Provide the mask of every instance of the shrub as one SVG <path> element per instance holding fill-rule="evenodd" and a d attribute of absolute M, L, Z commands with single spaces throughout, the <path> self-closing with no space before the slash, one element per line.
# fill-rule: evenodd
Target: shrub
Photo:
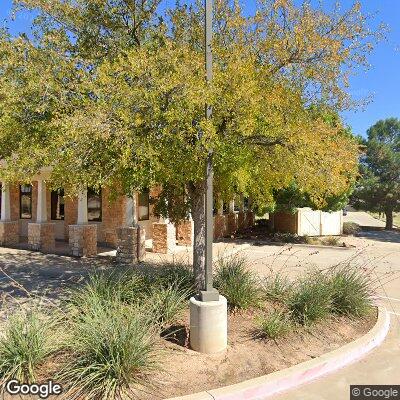
<path fill-rule="evenodd" d="M 233 309 L 246 309 L 259 306 L 261 299 L 261 288 L 257 276 L 247 268 L 245 258 L 236 255 L 234 256 L 221 259 L 217 262 L 217 269 L 215 277 L 215 285 L 219 290 L 227 299 L 229 307 Z"/>
<path fill-rule="evenodd" d="M 292 328 L 290 317 L 287 312 L 280 310 L 274 310 L 266 316 L 259 317 L 257 322 L 261 335 L 271 339 L 275 339 L 283 336 L 287 334 Z"/>
<path fill-rule="evenodd" d="M 106 304 L 101 301 L 93 301 L 80 308 L 80 313 L 71 313 L 67 321 L 68 337 L 65 343 L 65 348 L 69 355 L 65 363 L 61 368 L 56 378 L 62 382 L 67 391 L 66 395 L 71 399 L 83 398 L 88 399 L 110 399 L 121 398 L 126 395 L 131 396 L 134 390 L 146 381 L 147 374 L 157 366 L 158 349 L 156 345 L 158 330 L 151 323 L 151 316 L 138 306 L 127 306 L 119 301 L 110 302 Z"/>
<path fill-rule="evenodd" d="M 156 278 L 156 286 L 160 286 L 164 288 L 169 288 L 172 286 L 176 289 L 186 293 L 188 297 L 195 293 L 195 280 L 193 270 L 193 268 L 187 264 L 183 263 L 178 263 L 175 262 L 171 263 L 167 263 L 158 268 L 158 275 Z"/>
<path fill-rule="evenodd" d="M 277 273 L 271 275 L 264 279 L 262 288 L 266 299 L 279 302 L 284 302 L 288 295 L 291 289 L 291 285 L 287 277 Z"/>
<path fill-rule="evenodd" d="M 343 234 L 348 235 L 354 235 L 358 232 L 359 232 L 361 228 L 359 227 L 361 226 L 356 223 L 352 222 L 344 222 L 343 225 Z"/>
<path fill-rule="evenodd" d="M 339 238 L 334 236 L 329 236 L 322 239 L 322 244 L 328 246 L 338 246 L 339 244 Z"/>
<path fill-rule="evenodd" d="M 133 304 L 144 296 L 147 291 L 146 283 L 142 275 L 136 272 L 129 270 L 121 270 L 123 271 L 103 272 L 95 274 L 89 276 L 89 280 L 81 286 L 72 290 L 70 294 L 69 302 L 78 305 L 99 301 L 108 302 L 118 299 L 123 302 L 129 304 Z"/>
<path fill-rule="evenodd" d="M 343 265 L 331 271 L 330 284 L 332 288 L 332 311 L 337 314 L 342 315 L 346 315 L 358 317 L 362 317 L 368 313 L 372 306 L 372 296 L 373 292 L 369 276 L 363 271 L 354 266 L 347 265 Z"/>
<path fill-rule="evenodd" d="M 11 379 L 17 379 L 22 382 L 34 382 L 36 379 L 36 370 L 55 349 L 55 322 L 48 317 L 36 310 L 28 313 L 21 313 L 10 317 L 0 341 L 0 379 L 2 387 L 4 387 L 5 382 Z"/>
<path fill-rule="evenodd" d="M 154 287 L 148 298 L 145 299 L 143 306 L 152 316 L 152 321 L 160 326 L 161 330 L 165 329 L 167 326 L 177 322 L 182 315 L 184 310 L 188 307 L 187 303 L 188 293 L 173 285 L 166 287 Z"/>
<path fill-rule="evenodd" d="M 288 299 L 287 305 L 295 321 L 303 325 L 308 325 L 318 320 L 326 317 L 330 313 L 332 305 L 332 291 L 330 283 L 326 276 L 321 273 L 311 273 L 302 279 L 295 285 L 294 289 Z"/>

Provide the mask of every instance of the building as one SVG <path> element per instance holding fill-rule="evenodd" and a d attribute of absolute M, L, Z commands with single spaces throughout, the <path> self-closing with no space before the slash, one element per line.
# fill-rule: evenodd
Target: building
<path fill-rule="evenodd" d="M 158 196 L 155 189 L 135 194 L 134 200 L 124 195 L 111 199 L 110 190 L 106 187 L 97 192 L 89 188 L 84 190 L 76 197 L 70 197 L 64 189 L 50 191 L 45 183 L 50 174 L 46 169 L 29 184 L 2 184 L 1 195 L 0 246 L 18 246 L 21 242 L 27 244 L 31 250 L 53 253 L 58 242 L 68 244 L 70 254 L 76 256 L 96 256 L 98 245 L 117 248 L 117 254 L 123 260 L 128 261 L 132 256 L 140 260 L 144 257 L 146 240 L 152 244 L 152 252 L 165 253 L 174 252 L 176 244 L 190 246 L 193 242 L 193 221 L 185 221 L 176 226 L 168 221 L 154 215 L 150 198 Z M 214 222 L 216 239 L 228 236 L 239 228 L 248 226 L 254 223 L 254 215 L 250 212 L 245 212 L 243 207 L 235 211 L 233 201 L 229 207 L 228 213 L 224 214 L 221 206 L 216 215 Z"/>

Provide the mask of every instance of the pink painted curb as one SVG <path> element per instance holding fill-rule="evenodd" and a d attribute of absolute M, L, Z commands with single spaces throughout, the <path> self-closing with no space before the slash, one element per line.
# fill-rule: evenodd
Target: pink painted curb
<path fill-rule="evenodd" d="M 373 328 L 365 335 L 345 345 L 340 348 L 325 354 L 317 358 L 310 360 L 280 371 L 232 385 L 199 393 L 174 398 L 169 400 L 261 400 L 273 395 L 296 387 L 302 385 L 322 376 L 333 372 L 360 359 L 373 349 L 379 346 L 384 340 L 390 328 L 390 317 L 385 308 L 378 308 L 378 316 L 377 321 Z"/>

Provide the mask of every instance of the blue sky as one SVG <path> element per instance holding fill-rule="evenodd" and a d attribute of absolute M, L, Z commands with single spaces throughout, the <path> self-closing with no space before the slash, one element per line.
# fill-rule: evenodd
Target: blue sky
<path fill-rule="evenodd" d="M 360 0 L 366 13 L 375 13 L 374 24 L 381 22 L 386 23 L 390 30 L 387 36 L 387 41 L 379 43 L 370 59 L 371 67 L 367 72 L 361 71 L 357 76 L 352 78 L 350 91 L 355 98 L 365 97 L 369 95 L 373 96 L 373 101 L 362 110 L 347 112 L 343 113 L 344 120 L 351 126 L 355 134 L 365 135 L 367 129 L 377 121 L 389 117 L 400 117 L 400 0 Z M 27 30 L 32 21 L 32 15 L 19 14 L 11 24 L 11 32 L 15 34 Z M 12 0 L 0 0 L 0 18 L 1 22 L 10 17 Z M 245 5 L 251 10 L 255 5 L 255 0 L 245 0 Z M 353 1 L 350 0 L 342 0 L 343 7 L 349 6 Z M 336 0 L 325 0 L 326 6 L 333 5 Z"/>

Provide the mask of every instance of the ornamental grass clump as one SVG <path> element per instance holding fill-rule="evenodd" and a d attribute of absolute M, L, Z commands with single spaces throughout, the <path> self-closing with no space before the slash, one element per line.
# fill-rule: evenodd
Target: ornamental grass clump
<path fill-rule="evenodd" d="M 330 272 L 329 281 L 332 291 L 332 303 L 331 307 L 333 312 L 337 314 L 358 317 L 362 317 L 368 314 L 372 307 L 373 303 L 373 292 L 372 283 L 369 274 L 358 267 L 345 264 L 335 268 Z"/>
<path fill-rule="evenodd" d="M 236 255 L 234 256 L 221 259 L 217 262 L 217 268 L 215 278 L 215 287 L 227 298 L 228 306 L 232 309 L 241 309 L 245 310 L 254 307 L 258 307 L 261 303 L 261 295 L 262 293 L 258 277 L 248 268 L 246 258 Z"/>
<path fill-rule="evenodd" d="M 15 315 L 11 316 L 6 325 L 4 330 L 0 335 L 0 384 L 3 391 L 5 383 L 11 379 L 15 379 L 25 383 L 33 383 L 36 379 L 38 369 L 57 348 L 55 331 L 57 326 L 56 321 L 37 310 L 27 312 L 21 312 Z"/>
<path fill-rule="evenodd" d="M 148 297 L 144 300 L 143 307 L 148 312 L 151 317 L 152 321 L 158 325 L 162 333 L 169 326 L 179 321 L 188 305 L 187 299 L 190 294 L 188 290 L 183 290 L 174 284 L 172 284 L 167 287 L 157 286 L 153 287 Z"/>
<path fill-rule="evenodd" d="M 329 280 L 326 275 L 319 272 L 307 274 L 305 277 L 296 282 L 290 295 L 287 300 L 287 306 L 290 311 L 295 322 L 305 325 L 309 325 L 317 321 L 327 317 L 330 313 L 332 308 L 332 287 Z"/>
<path fill-rule="evenodd" d="M 56 377 L 63 385 L 68 399 L 111 399 L 131 397 L 145 385 L 149 385 L 148 374 L 157 368 L 159 351 L 157 343 L 159 332 L 157 325 L 152 323 L 152 315 L 142 307 L 138 306 L 127 305 L 118 300 L 106 303 L 93 297 L 92 301 L 81 305 L 78 312 L 72 312 L 67 319 L 66 326 L 68 333 L 64 346 L 67 356 Z"/>
<path fill-rule="evenodd" d="M 284 336 L 291 331 L 293 326 L 292 322 L 290 318 L 290 314 L 285 310 L 280 310 L 274 309 L 273 311 L 265 315 L 259 316 L 256 320 L 260 336 L 272 339 L 276 339 Z"/>
<path fill-rule="evenodd" d="M 279 273 L 274 273 L 265 278 L 262 283 L 262 290 L 265 298 L 270 301 L 284 303 L 292 289 L 292 285 L 289 281 L 287 277 L 282 275 Z"/>
<path fill-rule="evenodd" d="M 162 266 L 158 268 L 158 273 L 155 280 L 156 286 L 160 286 L 164 288 L 168 288 L 173 287 L 177 290 L 182 291 L 182 293 L 186 293 L 187 297 L 188 297 L 196 293 L 195 286 L 195 280 L 194 276 L 193 267 L 185 263 L 176 262 L 162 264 Z"/>
<path fill-rule="evenodd" d="M 95 274 L 90 275 L 88 281 L 82 285 L 74 289 L 70 292 L 69 303 L 77 305 L 83 305 L 88 302 L 98 301 L 107 302 L 113 301 L 117 299 L 126 304 L 133 304 L 145 296 L 147 291 L 147 286 L 143 276 L 136 272 L 128 270 L 108 272 L 103 271 Z"/>

